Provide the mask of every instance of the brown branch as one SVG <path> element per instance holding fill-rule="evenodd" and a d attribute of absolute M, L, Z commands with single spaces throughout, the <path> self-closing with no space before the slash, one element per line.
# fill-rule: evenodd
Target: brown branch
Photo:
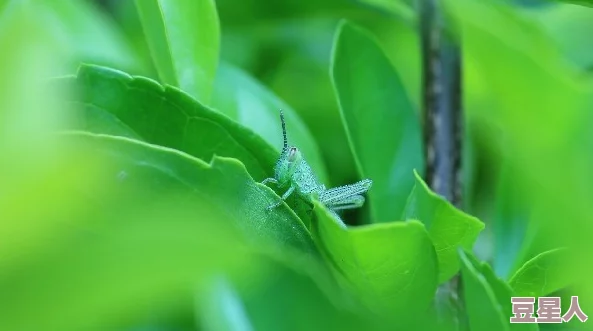
<path fill-rule="evenodd" d="M 461 54 L 459 44 L 455 42 L 450 29 L 446 24 L 446 20 L 436 0 L 420 0 L 419 5 L 421 41 L 423 61 L 423 105 L 424 139 L 426 170 L 425 180 L 431 189 L 451 202 L 457 207 L 461 207 L 461 165 L 463 126 L 461 75 Z M 437 292 L 435 303 L 439 317 L 443 320 L 450 320 L 460 329 L 467 329 L 462 299 L 460 295 L 460 287 L 459 276 L 455 276 L 451 281 L 440 286 Z"/>

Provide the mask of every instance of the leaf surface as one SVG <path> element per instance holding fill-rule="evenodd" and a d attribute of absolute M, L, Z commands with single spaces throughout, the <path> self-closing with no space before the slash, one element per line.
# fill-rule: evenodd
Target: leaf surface
<path fill-rule="evenodd" d="M 336 34 L 332 57 L 331 76 L 352 151 L 355 157 L 359 174 L 363 178 L 373 179 L 373 188 L 368 192 L 371 214 L 371 221 L 376 222 L 386 222 L 398 220 L 405 205 L 407 197 L 414 184 L 414 178 L 411 176 L 413 169 L 424 169 L 422 142 L 419 118 L 407 94 L 399 76 L 381 49 L 369 33 L 347 22 L 342 22 Z"/>
<path fill-rule="evenodd" d="M 513 296 L 511 288 L 501 279 L 496 276 L 491 268 L 488 264 L 481 262 L 472 254 L 461 249 L 458 252 L 461 263 L 461 277 L 464 289 L 464 299 L 468 317 L 470 330 L 489 330 L 496 331 L 500 330 L 517 331 L 536 331 L 540 329 L 537 324 L 512 324 L 508 321 L 512 315 L 511 295 Z"/>
<path fill-rule="evenodd" d="M 547 251 L 540 254 L 528 261 L 520 267 L 510 279 L 509 284 L 517 296 L 531 296 L 538 297 L 547 295 L 559 290 L 569 285 L 571 278 L 567 266 L 567 249 L 562 248 Z"/>
<path fill-rule="evenodd" d="M 431 241 L 423 225 L 417 221 L 376 224 L 354 227 L 348 227 L 338 219 L 320 203 L 316 201 L 315 212 L 317 217 L 312 230 L 314 236 L 333 264 L 371 309 L 384 315 L 406 317 L 407 312 L 427 309 L 436 291 L 438 270 L 435 251 Z"/>
<path fill-rule="evenodd" d="M 162 0 L 136 0 L 135 2 L 144 31 L 145 36 L 161 81 L 172 86 L 178 87 L 204 104 L 209 104 L 219 56 L 220 30 L 215 0 L 178 0 L 174 1 Z"/>
<path fill-rule="evenodd" d="M 214 155 L 235 158 L 243 163 L 253 178 L 259 181 L 273 175 L 273 167 L 278 157 L 278 153 L 254 132 L 235 122 L 226 116 L 201 104 L 183 92 L 173 87 L 163 86 L 148 78 L 130 76 L 123 72 L 99 66 L 83 65 L 76 76 L 59 79 L 57 83 L 73 88 L 74 92 L 68 101 L 77 105 L 76 120 L 67 128 L 107 134 L 120 135 L 179 150 L 203 160 L 210 160 Z"/>
<path fill-rule="evenodd" d="M 439 282 L 442 283 L 451 278 L 459 269 L 459 260 L 457 256 L 457 248 L 462 247 L 466 249 L 472 248 L 479 234 L 484 228 L 484 224 L 476 218 L 463 212 L 452 205 L 442 197 L 431 191 L 423 181 L 418 173 L 414 172 L 415 176 L 416 182 L 410 194 L 403 213 L 403 220 L 416 219 L 421 221 L 426 227 L 435 247 L 437 253 L 439 264 Z"/>

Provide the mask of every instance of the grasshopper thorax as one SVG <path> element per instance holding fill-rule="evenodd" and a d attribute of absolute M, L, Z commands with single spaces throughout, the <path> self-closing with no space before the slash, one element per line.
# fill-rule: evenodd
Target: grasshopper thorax
<path fill-rule="evenodd" d="M 284 149 L 277 162 L 275 168 L 275 176 L 281 186 L 283 186 L 290 182 L 293 175 L 298 168 L 302 160 L 302 155 L 300 151 L 297 147 L 291 146 Z"/>

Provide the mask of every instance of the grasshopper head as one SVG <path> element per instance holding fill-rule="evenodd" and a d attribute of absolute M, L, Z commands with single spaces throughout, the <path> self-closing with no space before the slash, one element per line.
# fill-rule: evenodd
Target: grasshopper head
<path fill-rule="evenodd" d="M 300 163 L 301 163 L 302 157 L 301 153 L 297 147 L 292 146 L 288 146 L 285 122 L 284 117 L 282 110 L 280 110 L 280 116 L 282 128 L 283 138 L 283 147 L 282 152 L 279 159 L 276 164 L 275 169 L 275 177 L 278 182 L 280 186 L 284 186 L 289 183 L 293 175 L 298 168 Z"/>
<path fill-rule="evenodd" d="M 281 186 L 285 185 L 290 181 L 292 176 L 298 168 L 300 163 L 302 159 L 302 155 L 299 149 L 296 147 L 291 146 L 283 150 L 281 155 L 276 165 L 275 170 L 275 176 Z"/>

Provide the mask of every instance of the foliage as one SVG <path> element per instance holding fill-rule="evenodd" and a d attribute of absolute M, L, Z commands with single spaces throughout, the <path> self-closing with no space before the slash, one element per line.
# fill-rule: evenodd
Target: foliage
<path fill-rule="evenodd" d="M 455 22 L 463 47 L 465 119 L 464 207 L 460 210 L 430 190 L 422 178 L 425 164 L 422 138 L 419 45 L 414 8 L 410 1 L 305 1 L 263 2 L 137 0 L 92 2 L 12 1 L 0 1 L 0 260 L 0 330 L 8 330 L 380 330 L 457 330 L 446 314 L 456 303 L 439 300 L 440 291 L 453 280 L 458 281 L 462 323 L 470 330 L 547 329 L 546 325 L 510 324 L 511 296 L 580 296 L 581 308 L 591 315 L 593 287 L 588 286 L 593 227 L 592 149 L 593 53 L 584 45 L 591 8 L 562 4 L 531 7 L 493 1 L 442 0 L 442 7 Z M 286 113 L 289 141 L 297 146 L 328 188 L 370 177 L 373 183 L 364 208 L 336 216 L 319 203 L 305 208 L 294 197 L 272 210 L 265 210 L 281 194 L 258 182 L 271 175 L 282 144 L 279 109 Z M 565 22 L 576 29 L 566 36 Z"/>

